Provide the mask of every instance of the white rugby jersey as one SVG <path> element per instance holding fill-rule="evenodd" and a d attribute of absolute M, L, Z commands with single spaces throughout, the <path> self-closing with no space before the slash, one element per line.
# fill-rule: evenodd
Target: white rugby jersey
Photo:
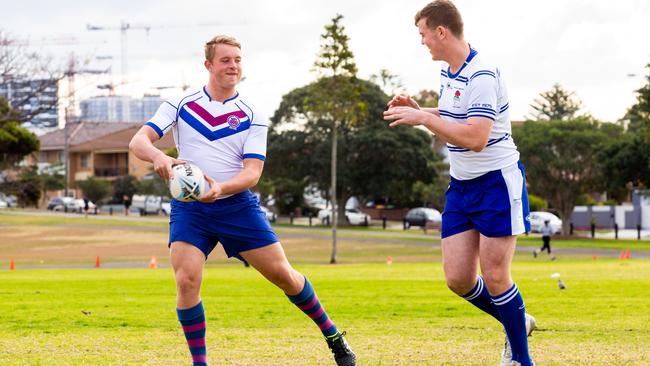
<path fill-rule="evenodd" d="M 506 87 L 501 77 L 499 69 L 483 61 L 476 50 L 470 47 L 470 53 L 460 70 L 453 75 L 446 63 L 441 70 L 441 81 L 439 105 L 439 111 L 441 118 L 449 122 L 466 124 L 469 117 L 483 117 L 493 120 L 493 125 L 487 145 L 482 151 L 477 153 L 466 148 L 448 144 L 450 167 L 450 175 L 459 180 L 466 180 L 478 177 L 490 171 L 497 170 L 516 164 L 519 159 L 519 154 L 511 136 L 511 126 L 508 109 L 509 105 Z"/>
<path fill-rule="evenodd" d="M 178 151 L 178 159 L 197 165 L 204 173 L 219 182 L 226 181 L 239 173 L 243 168 L 243 159 L 250 158 L 265 160 L 267 142 L 268 120 L 259 114 L 249 102 L 241 97 L 239 93 L 223 102 L 212 100 L 204 87 L 176 98 L 165 101 L 146 125 L 152 127 L 160 137 L 172 130 Z"/>

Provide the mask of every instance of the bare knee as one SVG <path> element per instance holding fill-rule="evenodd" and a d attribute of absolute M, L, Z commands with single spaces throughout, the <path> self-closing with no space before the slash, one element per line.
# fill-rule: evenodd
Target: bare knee
<path fill-rule="evenodd" d="M 467 294 L 475 285 L 477 280 L 476 276 L 463 274 L 445 274 L 446 282 L 448 288 L 453 292 L 460 296 Z"/>
<path fill-rule="evenodd" d="M 186 272 L 176 272 L 176 284 L 179 295 L 192 295 L 198 293 L 200 289 L 201 281 L 201 276 Z"/>
<path fill-rule="evenodd" d="M 304 282 L 304 277 L 290 266 L 281 266 L 277 268 L 269 278 L 272 282 L 286 293 L 290 295 L 298 294 L 302 290 Z"/>
<path fill-rule="evenodd" d="M 512 286 L 512 280 L 510 275 L 508 272 L 495 270 L 496 271 L 487 271 L 483 273 L 483 277 L 486 285 L 490 294 L 494 296 L 501 294 L 507 290 Z"/>

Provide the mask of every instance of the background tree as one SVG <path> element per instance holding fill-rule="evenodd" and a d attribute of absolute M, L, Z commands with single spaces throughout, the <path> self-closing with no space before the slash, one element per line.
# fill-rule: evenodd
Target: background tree
<path fill-rule="evenodd" d="M 577 113 L 581 108 L 582 103 L 575 93 L 567 91 L 560 86 L 561 85 L 557 83 L 553 85 L 552 89 L 541 93 L 539 97 L 531 104 L 533 118 L 535 120 L 568 120 L 576 117 Z"/>
<path fill-rule="evenodd" d="M 98 206 L 101 206 L 107 198 L 108 199 L 112 194 L 112 185 L 110 181 L 93 177 L 89 177 L 83 181 L 77 181 L 77 185 L 81 190 L 84 196 L 93 202 Z"/>
<path fill-rule="evenodd" d="M 329 122 L 331 133 L 331 191 L 330 195 L 332 206 L 332 250 L 330 263 L 336 263 L 336 230 L 338 222 L 338 213 L 344 214 L 345 202 L 341 205 L 337 195 L 337 154 L 338 130 L 340 126 L 353 125 L 364 116 L 366 107 L 358 98 L 360 91 L 354 82 L 357 70 L 353 54 L 348 45 L 349 38 L 345 32 L 345 28 L 341 25 L 342 15 L 338 14 L 332 20 L 331 24 L 325 26 L 325 33 L 321 35 L 321 42 L 320 50 L 314 65 L 315 71 L 321 76 L 317 82 L 321 87 L 317 89 L 320 93 L 313 96 L 312 100 L 307 100 L 307 109 L 321 118 Z"/>
<path fill-rule="evenodd" d="M 413 98 L 418 104 L 421 107 L 434 108 L 438 108 L 439 94 L 435 90 L 423 89 L 416 94 Z"/>
<path fill-rule="evenodd" d="M 418 180 L 427 185 L 437 182 L 442 158 L 433 152 L 431 135 L 423 130 L 408 128 L 389 128 L 383 119 L 383 115 L 388 97 L 378 85 L 357 78 L 356 83 L 362 84 L 359 98 L 367 107 L 366 117 L 354 125 L 345 126 L 339 135 L 339 160 L 345 168 L 338 171 L 339 202 L 341 206 L 353 195 L 362 202 L 379 197 L 387 198 L 394 205 L 406 206 L 413 204 L 420 205 L 423 198 L 414 196 L 411 185 Z M 307 110 L 303 101 L 311 98 L 320 84 L 316 82 L 294 90 L 283 96 L 280 106 L 274 115 L 269 133 L 269 148 L 265 177 L 280 183 L 275 186 L 276 203 L 281 210 L 287 205 L 283 201 L 297 205 L 301 200 L 306 187 L 314 187 L 326 193 L 330 183 L 328 169 L 330 162 L 329 129 L 326 121 L 320 120 Z M 447 181 L 442 186 L 446 188 Z"/>
<path fill-rule="evenodd" d="M 38 207 L 42 193 L 43 187 L 43 178 L 38 173 L 36 166 L 32 166 L 21 169 L 17 179 L 2 183 L 1 188 L 5 193 L 12 194 L 16 196 L 18 206 L 21 207 L 30 207 L 28 206 Z"/>
<path fill-rule="evenodd" d="M 650 186 L 650 145 L 646 141 L 642 135 L 628 132 L 619 138 L 612 138 L 597 154 L 597 158 L 603 175 L 607 179 L 602 179 L 600 188 L 607 192 L 609 198 L 613 199 L 619 202 L 627 200 L 630 188 L 635 187 L 646 187 Z"/>
<path fill-rule="evenodd" d="M 531 212 L 534 211 L 542 211 L 548 209 L 548 202 L 542 198 L 536 195 L 532 194 L 529 193 L 528 197 L 529 201 L 529 207 Z"/>
<path fill-rule="evenodd" d="M 650 63 L 645 67 L 648 69 L 649 73 L 646 77 L 646 85 L 645 85 L 636 91 L 637 95 L 637 102 L 633 106 L 629 108 L 623 119 L 629 121 L 628 128 L 630 132 L 642 134 L 646 142 L 650 144 Z"/>
<path fill-rule="evenodd" d="M 144 178 L 136 182 L 136 189 L 134 193 L 138 192 L 137 193 L 145 195 L 150 195 L 166 197 L 170 197 L 169 187 L 166 181 L 165 181 L 157 174 L 154 173 L 149 177 Z M 115 202 L 123 203 L 123 196 L 114 195 L 114 200 L 117 199 Z"/>
<path fill-rule="evenodd" d="M 116 178 L 112 183 L 112 202 L 123 202 L 123 196 L 126 195 L 132 197 L 138 190 L 138 182 L 136 177 L 130 175 L 126 175 Z"/>
<path fill-rule="evenodd" d="M 40 81 L 31 85 L 33 89 L 31 93 L 27 94 L 21 99 L 11 101 L 13 111 L 18 112 L 18 116 L 0 108 L 0 123 L 19 120 L 19 124 L 27 121 L 42 113 L 57 109 L 57 100 L 50 100 L 40 99 L 36 109 L 31 104 L 31 99 L 38 96 L 46 90 L 57 86 L 59 82 L 65 75 L 58 67 L 54 66 L 51 58 L 34 51 L 30 51 L 26 42 L 17 39 L 0 29 L 0 84 L 10 84 L 23 81 L 36 80 Z"/>
<path fill-rule="evenodd" d="M 380 86 L 385 93 L 389 95 L 403 94 L 405 91 L 404 86 L 401 79 L 398 75 L 393 74 L 387 69 L 381 69 L 377 74 L 373 74 L 369 77 L 369 81 L 376 84 Z"/>
<path fill-rule="evenodd" d="M 40 143 L 36 135 L 21 127 L 18 120 L 19 114 L 11 108 L 6 99 L 0 96 L 0 116 L 6 116 L 4 118 L 0 117 L 0 170 L 8 169 L 14 166 L 26 156 L 39 150 Z"/>
<path fill-rule="evenodd" d="M 517 128 L 513 128 L 513 135 L 526 168 L 528 185 L 530 193 L 537 195 L 548 201 L 559 213 L 563 221 L 563 234 L 568 235 L 572 211 L 580 195 L 586 192 L 591 192 L 598 188 L 601 183 L 602 176 L 597 156 L 597 152 L 604 147 L 611 136 L 611 125 L 603 124 L 586 117 L 565 121 L 553 121 L 543 122 L 529 121 Z"/>

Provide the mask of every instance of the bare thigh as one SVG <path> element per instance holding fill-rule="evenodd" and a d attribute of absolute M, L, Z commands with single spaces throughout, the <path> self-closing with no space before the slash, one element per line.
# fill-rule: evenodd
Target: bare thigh
<path fill-rule="evenodd" d="M 281 244 L 277 243 L 259 248 L 241 252 L 239 253 L 246 261 L 266 278 L 277 286 L 289 295 L 296 295 L 303 289 L 304 283 L 304 276 L 293 269 L 287 259 Z"/>
<path fill-rule="evenodd" d="M 442 249 L 443 265 L 447 286 L 454 292 L 459 295 L 464 295 L 474 287 L 478 273 L 479 243 L 479 232 L 473 229 L 442 239 Z"/>
<path fill-rule="evenodd" d="M 501 294 L 510 288 L 513 283 L 511 275 L 511 264 L 515 249 L 517 237 L 513 236 L 491 238 L 480 235 L 480 263 L 482 271 L 489 293 L 494 296 Z"/>

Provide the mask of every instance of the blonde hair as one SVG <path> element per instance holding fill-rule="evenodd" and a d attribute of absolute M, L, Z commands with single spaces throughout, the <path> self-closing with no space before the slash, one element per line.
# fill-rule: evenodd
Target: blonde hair
<path fill-rule="evenodd" d="M 218 35 L 213 37 L 210 41 L 206 42 L 204 46 L 205 57 L 207 61 L 212 61 L 214 56 L 215 50 L 216 45 L 220 44 L 224 44 L 236 47 L 241 50 L 241 45 L 234 37 L 223 35 Z"/>
<path fill-rule="evenodd" d="M 416 26 L 421 19 L 425 19 L 426 24 L 429 29 L 434 29 L 439 26 L 442 26 L 450 30 L 452 34 L 458 38 L 463 38 L 463 21 L 460 13 L 456 6 L 449 0 L 435 0 L 427 5 L 421 10 L 416 13 L 415 18 L 415 22 Z"/>

